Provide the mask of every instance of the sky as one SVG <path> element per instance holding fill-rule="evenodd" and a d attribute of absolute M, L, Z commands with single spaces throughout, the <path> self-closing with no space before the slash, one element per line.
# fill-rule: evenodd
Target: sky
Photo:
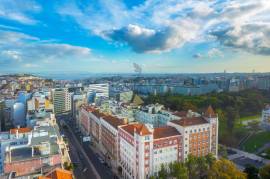
<path fill-rule="evenodd" d="M 191 73 L 228 72 L 270 72 L 270 0 L 264 0 L 145 0 L 29 0 L 25 1 L 19 0 L 0 0 L 0 72 L 43 72 L 47 73 L 58 72 L 120 73 L 129 73 L 134 72 L 134 63 L 138 64 L 144 73 Z"/>

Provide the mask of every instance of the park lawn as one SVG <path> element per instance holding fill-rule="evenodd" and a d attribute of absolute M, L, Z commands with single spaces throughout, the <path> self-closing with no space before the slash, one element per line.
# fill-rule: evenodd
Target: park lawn
<path fill-rule="evenodd" d="M 269 142 L 270 142 L 270 132 L 268 131 L 262 131 L 264 132 L 259 132 L 253 135 L 244 143 L 242 147 L 245 151 L 253 153 L 254 152 L 265 144 Z"/>
<path fill-rule="evenodd" d="M 259 114 L 257 115 L 252 116 L 242 117 L 237 120 L 244 121 L 249 120 L 253 120 L 254 119 L 255 120 L 261 117 Z"/>

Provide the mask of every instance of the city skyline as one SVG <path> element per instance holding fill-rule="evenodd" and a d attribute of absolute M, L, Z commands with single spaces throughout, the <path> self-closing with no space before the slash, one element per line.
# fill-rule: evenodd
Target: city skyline
<path fill-rule="evenodd" d="M 179 0 L 169 1 L 147 1 L 139 0 L 131 2 L 127 0 L 119 1 L 72 1 L 44 2 L 37 0 L 33 0 L 25 2 L 17 1 L 0 0 L 0 72 L 56 72 L 60 71 L 100 73 L 130 73 L 134 71 L 133 62 L 141 65 L 143 73 L 192 73 L 223 72 L 224 68 L 228 72 L 252 72 L 254 68 L 256 72 L 268 72 L 270 49 L 270 17 L 267 13 L 270 9 L 270 3 L 266 0 L 255 1 L 249 0 L 244 3 L 240 0 L 233 1 L 227 0 L 202 1 L 198 2 L 194 1 L 183 2 Z"/>

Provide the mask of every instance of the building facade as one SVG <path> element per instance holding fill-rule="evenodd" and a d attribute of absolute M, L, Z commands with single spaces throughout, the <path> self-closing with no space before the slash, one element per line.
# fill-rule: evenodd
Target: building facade
<path fill-rule="evenodd" d="M 71 93 L 69 93 L 67 88 L 57 88 L 52 90 L 53 97 L 54 111 L 54 112 L 56 115 L 59 114 L 71 111 Z"/>
<path fill-rule="evenodd" d="M 262 127 L 266 128 L 266 129 L 270 130 L 270 105 L 266 105 L 264 109 L 262 110 L 261 123 Z"/>

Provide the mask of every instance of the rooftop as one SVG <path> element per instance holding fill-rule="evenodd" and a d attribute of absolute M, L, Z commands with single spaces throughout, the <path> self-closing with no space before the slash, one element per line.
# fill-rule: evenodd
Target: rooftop
<path fill-rule="evenodd" d="M 12 128 L 14 129 L 10 129 L 10 134 L 16 134 L 17 132 L 20 133 L 27 133 L 32 131 L 32 129 L 30 128 Z"/>
<path fill-rule="evenodd" d="M 113 116 L 107 115 L 103 116 L 102 118 L 115 128 L 117 129 L 118 126 L 123 125 L 125 124 L 124 120 L 118 118 Z"/>
<path fill-rule="evenodd" d="M 208 123 L 208 121 L 207 121 L 202 117 L 193 117 L 187 118 L 189 117 L 185 117 L 179 120 L 172 120 L 171 122 L 173 123 L 184 127 L 189 126 L 204 124 Z"/>
<path fill-rule="evenodd" d="M 133 136 L 135 132 L 138 134 L 143 136 L 144 135 L 148 135 L 152 134 L 147 127 L 143 124 L 128 124 L 130 125 L 123 126 L 122 129 L 129 133 Z"/>
<path fill-rule="evenodd" d="M 17 161 L 24 160 L 28 158 L 31 158 L 32 156 L 32 147 L 22 147 L 24 148 L 19 148 L 11 150 L 11 161 Z"/>
<path fill-rule="evenodd" d="M 210 105 L 207 109 L 204 115 L 207 117 L 216 117 L 216 114 L 213 109 L 211 105 Z"/>
<path fill-rule="evenodd" d="M 49 179 L 70 179 L 74 178 L 72 176 L 72 172 L 70 172 L 70 171 L 59 168 L 57 168 L 51 172 L 47 174 L 46 175 L 46 179 L 48 178 Z M 44 178 L 40 178 L 40 177 L 37 179 L 42 179 Z"/>
<path fill-rule="evenodd" d="M 179 117 L 186 117 L 188 112 L 186 111 L 177 111 L 172 114 Z"/>
<path fill-rule="evenodd" d="M 174 127 L 168 126 L 166 126 L 164 127 L 155 128 L 154 131 L 154 139 L 164 138 L 172 136 L 181 135 Z"/>
<path fill-rule="evenodd" d="M 100 110 L 96 110 L 92 111 L 92 113 L 93 114 L 97 117 L 99 118 L 104 116 L 106 114 L 104 114 L 100 112 L 98 111 Z"/>

